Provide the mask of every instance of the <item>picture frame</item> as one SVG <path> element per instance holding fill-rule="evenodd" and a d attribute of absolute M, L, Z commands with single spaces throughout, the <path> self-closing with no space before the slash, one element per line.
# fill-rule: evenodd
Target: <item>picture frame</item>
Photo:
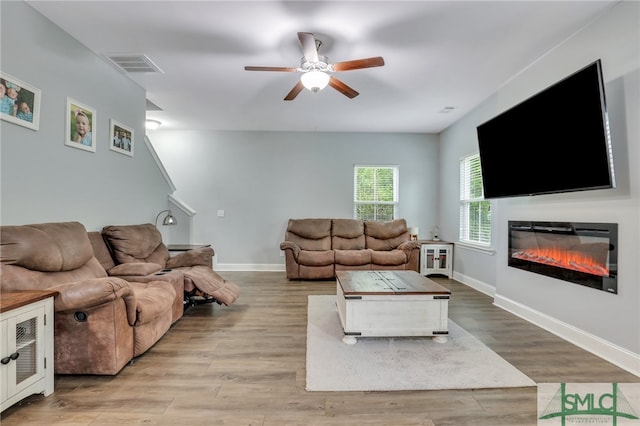
<path fill-rule="evenodd" d="M 96 152 L 97 140 L 97 133 L 96 128 L 97 118 L 97 114 L 95 109 L 71 98 L 67 97 L 66 116 L 65 115 L 66 126 L 66 136 L 65 145 L 91 152 Z"/>
<path fill-rule="evenodd" d="M 40 116 L 41 90 L 27 83 L 4 72 L 0 71 L 0 111 L 0 119 L 37 131 L 39 130 L 39 122 Z"/>
<path fill-rule="evenodd" d="M 110 149 L 116 152 L 133 157 L 134 153 L 134 130 L 131 128 L 113 119 L 110 119 Z"/>

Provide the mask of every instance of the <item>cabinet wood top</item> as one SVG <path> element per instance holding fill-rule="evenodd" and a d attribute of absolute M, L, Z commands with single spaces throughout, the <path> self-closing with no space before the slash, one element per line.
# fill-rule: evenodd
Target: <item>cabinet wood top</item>
<path fill-rule="evenodd" d="M 3 313 L 45 299 L 49 297 L 54 297 L 59 294 L 57 291 L 47 290 L 26 290 L 22 291 L 0 291 L 0 313 Z"/>
<path fill-rule="evenodd" d="M 415 294 L 438 295 L 450 295 L 451 291 L 443 286 L 428 278 L 421 275 L 414 271 L 336 271 L 336 277 L 339 284 L 340 284 L 345 295 L 396 295 Z"/>

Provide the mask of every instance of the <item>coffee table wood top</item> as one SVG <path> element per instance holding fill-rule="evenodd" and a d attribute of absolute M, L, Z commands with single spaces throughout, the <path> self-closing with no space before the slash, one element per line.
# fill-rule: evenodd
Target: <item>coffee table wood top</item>
<path fill-rule="evenodd" d="M 450 290 L 430 279 L 421 275 L 415 271 L 336 271 L 337 282 L 341 285 L 344 295 L 405 295 L 409 294 L 444 295 L 451 295 Z"/>

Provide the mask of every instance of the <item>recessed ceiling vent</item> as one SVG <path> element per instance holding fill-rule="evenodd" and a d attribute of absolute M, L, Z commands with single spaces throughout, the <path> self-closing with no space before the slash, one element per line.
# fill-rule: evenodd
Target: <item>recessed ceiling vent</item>
<path fill-rule="evenodd" d="M 105 56 L 109 61 L 122 70 L 127 73 L 163 73 L 163 71 L 145 55 L 141 54 L 130 54 L 114 53 L 112 54 L 105 54 Z"/>

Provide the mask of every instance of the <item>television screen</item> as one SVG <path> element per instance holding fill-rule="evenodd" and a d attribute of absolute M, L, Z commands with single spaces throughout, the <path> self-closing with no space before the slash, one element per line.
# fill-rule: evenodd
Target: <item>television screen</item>
<path fill-rule="evenodd" d="M 477 130 L 484 194 L 486 199 L 608 188 L 615 187 L 615 182 L 601 65 L 598 60 L 591 64 L 479 126 Z"/>

